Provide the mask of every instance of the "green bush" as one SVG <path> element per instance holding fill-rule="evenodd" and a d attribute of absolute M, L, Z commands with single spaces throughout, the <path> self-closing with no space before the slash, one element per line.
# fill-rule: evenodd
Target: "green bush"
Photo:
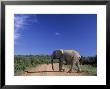
<path fill-rule="evenodd" d="M 80 62 L 82 65 L 88 65 L 88 64 L 96 67 L 97 65 L 97 56 L 93 56 L 83 57 L 82 55 Z"/>
<path fill-rule="evenodd" d="M 14 60 L 14 72 L 15 74 L 19 72 L 24 71 L 28 68 L 37 66 L 39 64 L 46 64 L 44 63 L 48 64 L 49 63 L 49 59 L 52 58 L 48 55 L 15 55 Z"/>

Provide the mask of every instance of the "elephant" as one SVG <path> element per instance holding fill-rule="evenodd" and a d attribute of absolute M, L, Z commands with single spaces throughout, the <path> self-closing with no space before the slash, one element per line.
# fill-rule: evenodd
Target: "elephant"
<path fill-rule="evenodd" d="M 65 61 L 67 65 L 68 60 L 69 62 L 70 60 L 70 68 L 68 72 L 71 73 L 73 68 L 73 65 L 76 65 L 78 69 L 77 72 L 80 72 L 81 71 L 79 59 L 80 61 L 81 57 L 79 53 L 80 52 L 78 52 L 74 50 L 66 50 L 60 49 L 58 50 L 54 50 L 51 56 L 51 61 L 53 72 L 54 70 L 53 62 L 55 59 L 59 59 L 59 71 L 66 71 L 62 68 L 63 66 L 63 61 Z"/>

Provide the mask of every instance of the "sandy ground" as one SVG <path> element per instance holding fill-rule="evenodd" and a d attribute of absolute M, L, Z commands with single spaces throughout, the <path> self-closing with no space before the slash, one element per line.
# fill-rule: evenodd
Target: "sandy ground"
<path fill-rule="evenodd" d="M 92 75 L 85 72 L 82 72 L 78 73 L 75 71 L 74 71 L 71 73 L 67 73 L 69 69 L 67 68 L 66 67 L 64 72 L 60 72 L 58 71 L 59 67 L 58 69 L 58 63 L 55 63 L 54 66 L 54 72 L 52 69 L 51 64 L 43 64 L 29 69 L 24 72 L 21 76 L 92 76 Z"/>

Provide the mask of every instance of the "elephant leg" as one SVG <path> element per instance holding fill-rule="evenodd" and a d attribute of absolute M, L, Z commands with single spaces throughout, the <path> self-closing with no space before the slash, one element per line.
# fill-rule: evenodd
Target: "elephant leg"
<path fill-rule="evenodd" d="M 63 65 L 63 60 L 59 59 L 59 71 L 64 71 L 63 67 L 62 69 Z"/>
<path fill-rule="evenodd" d="M 81 71 L 79 60 L 77 60 L 76 65 L 78 69 L 77 73 L 78 72 L 82 72 Z"/>
<path fill-rule="evenodd" d="M 70 71 L 69 69 L 68 73 L 71 73 L 73 68 L 74 62 L 75 61 L 71 60 Z"/>
<path fill-rule="evenodd" d="M 65 60 L 65 65 L 69 64 L 67 63 L 67 59 L 65 57 L 64 62 Z"/>

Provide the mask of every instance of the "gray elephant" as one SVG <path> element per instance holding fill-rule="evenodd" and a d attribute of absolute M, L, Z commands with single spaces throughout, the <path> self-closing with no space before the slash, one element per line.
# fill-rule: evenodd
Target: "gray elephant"
<path fill-rule="evenodd" d="M 63 67 L 62 69 L 63 65 L 63 61 L 65 61 L 67 65 L 67 62 L 71 62 L 70 63 L 71 66 L 69 71 L 67 72 L 72 72 L 73 66 L 74 65 L 76 65 L 78 69 L 78 73 L 79 72 L 81 71 L 80 66 L 79 59 L 80 61 L 81 57 L 79 53 L 77 51 L 73 50 L 65 50 L 61 49 L 53 51 L 51 58 L 52 56 L 51 65 L 52 63 L 52 68 L 54 71 L 53 60 L 58 59 L 59 59 L 59 71 L 64 71 Z"/>

